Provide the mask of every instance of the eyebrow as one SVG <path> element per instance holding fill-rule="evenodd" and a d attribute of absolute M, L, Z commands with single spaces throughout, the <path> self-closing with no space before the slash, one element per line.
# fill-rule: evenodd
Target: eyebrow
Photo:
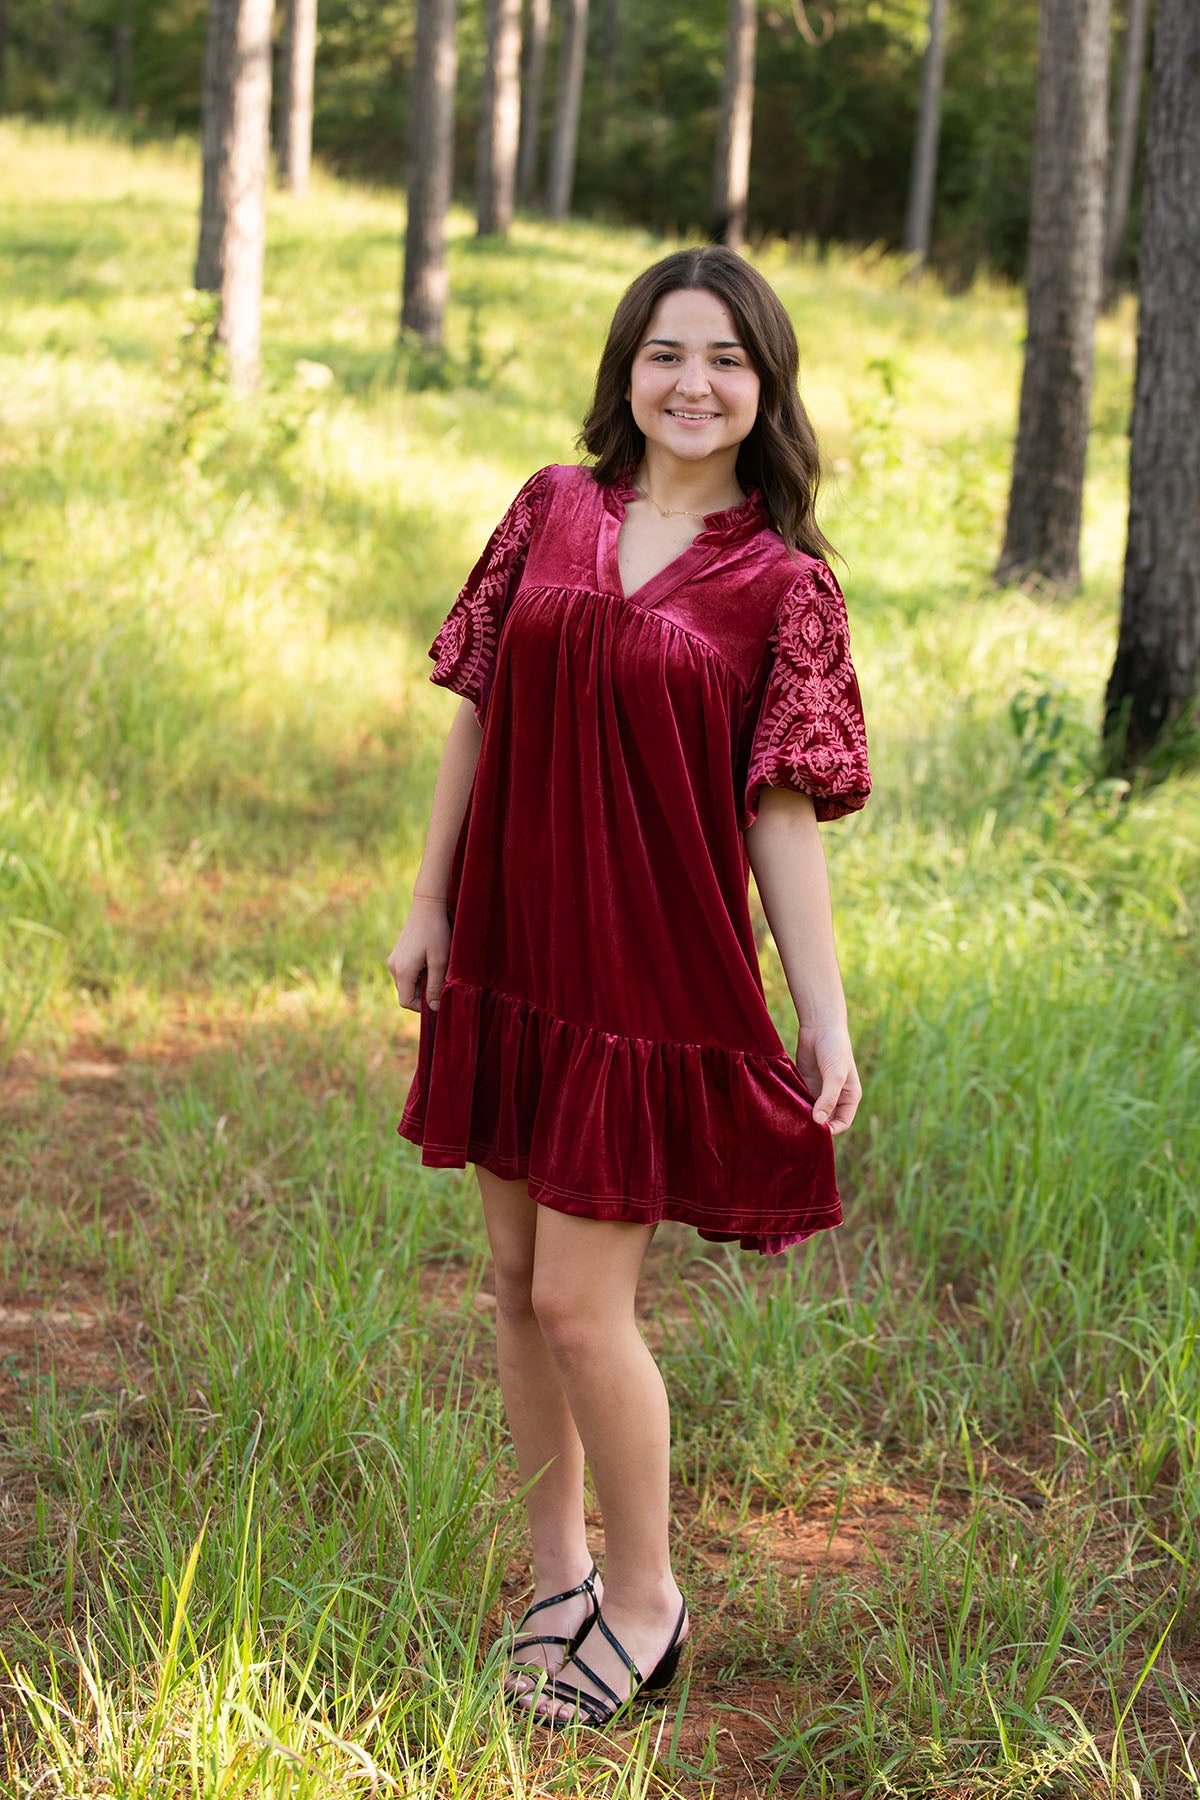
<path fill-rule="evenodd" d="M 744 349 L 743 345 L 737 340 L 714 340 L 709 343 L 707 349 Z M 673 348 L 683 348 L 682 341 L 661 337 L 653 337 L 645 340 L 644 345 L 657 344 Z"/>

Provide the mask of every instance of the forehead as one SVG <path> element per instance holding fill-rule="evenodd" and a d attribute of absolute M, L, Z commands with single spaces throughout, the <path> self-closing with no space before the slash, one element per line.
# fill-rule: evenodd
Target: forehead
<path fill-rule="evenodd" d="M 650 316 L 644 337 L 667 337 L 686 343 L 704 346 L 715 341 L 738 342 L 740 336 L 729 309 L 715 294 L 705 289 L 675 290 L 659 299 Z"/>

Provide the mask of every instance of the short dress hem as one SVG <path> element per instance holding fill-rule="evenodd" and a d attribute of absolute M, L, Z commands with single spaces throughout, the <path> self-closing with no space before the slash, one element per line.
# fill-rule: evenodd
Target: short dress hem
<path fill-rule="evenodd" d="M 435 1013 L 423 998 L 419 1067 L 397 1131 L 421 1147 L 425 1165 L 460 1168 L 479 1163 L 504 1180 L 527 1180 L 531 1197 L 558 1212 L 652 1226 L 667 1221 L 693 1227 L 703 1237 L 770 1254 L 841 1222 L 841 1209 L 832 1180 L 832 1133 L 811 1119 L 811 1093 L 789 1057 L 713 1044 L 663 1043 L 569 1022 L 517 996 L 447 978 Z M 793 1108 L 805 1115 L 806 1129 L 797 1130 Z M 430 1079 L 436 1054 L 440 1078 Z"/>
<path fill-rule="evenodd" d="M 827 1230 L 838 1228 L 843 1222 L 840 1206 L 833 1206 L 825 1217 L 814 1215 L 806 1228 L 783 1234 L 756 1234 L 714 1229 L 698 1224 L 688 1201 L 667 1197 L 657 1209 L 642 1209 L 632 1218 L 627 1203 L 607 1200 L 598 1196 L 564 1191 L 552 1183 L 532 1175 L 526 1162 L 498 1157 L 489 1145 L 468 1143 L 464 1149 L 423 1141 L 417 1128 L 400 1126 L 399 1134 L 422 1147 L 422 1165 L 442 1169 L 464 1169 L 469 1165 L 481 1166 L 502 1180 L 526 1180 L 531 1199 L 555 1212 L 602 1221 L 657 1226 L 667 1222 L 694 1229 L 699 1237 L 707 1242 L 737 1244 L 741 1249 L 775 1255 Z"/>

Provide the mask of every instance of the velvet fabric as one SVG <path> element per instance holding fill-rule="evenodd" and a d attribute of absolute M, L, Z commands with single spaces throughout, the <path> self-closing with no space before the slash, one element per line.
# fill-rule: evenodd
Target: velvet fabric
<path fill-rule="evenodd" d="M 432 679 L 472 701 L 483 730 L 478 762 L 450 873 L 451 954 L 438 1012 L 422 997 L 418 1063 L 398 1129 L 433 1167 L 478 1163 L 507 1179 L 526 1178 L 533 1198 L 557 1210 L 599 1219 L 686 1222 L 706 1238 L 773 1253 L 841 1220 L 830 1130 L 812 1119 L 812 1098 L 766 1009 L 748 898 L 749 865 L 742 831 L 755 819 L 761 785 L 787 785 L 809 793 L 826 820 L 862 806 L 869 791 L 865 735 L 842 598 L 826 564 L 787 552 L 753 493 L 738 507 L 708 516 L 692 545 L 634 594 L 622 592 L 616 542 L 631 486 L 599 486 L 585 467 L 544 468 L 525 485 L 495 532 L 431 646 Z"/>

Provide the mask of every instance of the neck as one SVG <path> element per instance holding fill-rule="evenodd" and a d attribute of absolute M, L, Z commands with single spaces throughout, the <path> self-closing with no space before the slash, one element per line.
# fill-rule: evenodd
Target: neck
<path fill-rule="evenodd" d="M 727 456 L 709 457 L 696 464 L 662 455 L 656 446 L 650 445 L 633 475 L 633 484 L 651 495 L 660 507 L 706 513 L 726 510 L 741 503 L 745 496 L 736 478 L 736 447 Z"/>

